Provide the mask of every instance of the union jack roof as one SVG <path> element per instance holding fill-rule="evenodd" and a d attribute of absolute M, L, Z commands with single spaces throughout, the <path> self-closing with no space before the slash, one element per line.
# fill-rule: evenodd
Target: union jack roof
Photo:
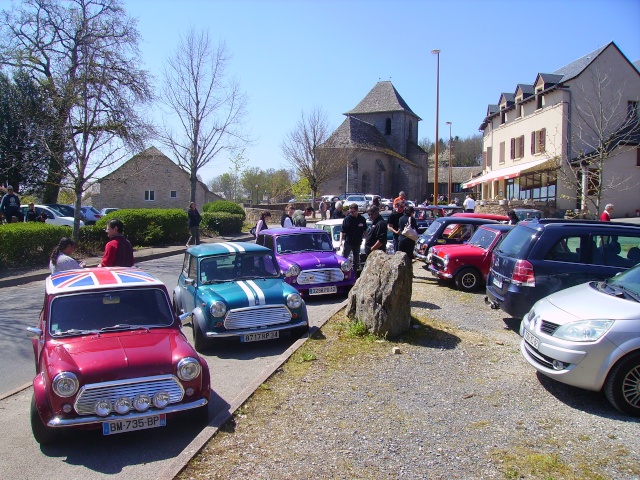
<path fill-rule="evenodd" d="M 91 268 L 63 271 L 54 274 L 47 278 L 46 283 L 46 293 L 53 294 L 70 291 L 91 290 L 108 287 L 116 288 L 127 287 L 159 285 L 164 285 L 162 282 L 147 272 L 137 268 L 121 267 L 107 267 L 97 268 Z"/>

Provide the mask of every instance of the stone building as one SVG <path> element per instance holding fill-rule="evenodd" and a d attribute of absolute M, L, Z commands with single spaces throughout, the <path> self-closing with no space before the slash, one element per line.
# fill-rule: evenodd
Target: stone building
<path fill-rule="evenodd" d="M 124 208 L 176 208 L 187 209 L 190 199 L 190 185 L 189 174 L 155 147 L 151 147 L 136 155 L 112 172 L 98 180 L 97 185 L 92 196 L 92 203 L 98 209 L 107 207 Z M 198 182 L 196 197 L 196 203 L 199 207 L 206 203 L 222 199 L 210 191 L 204 183 Z"/>
<path fill-rule="evenodd" d="M 410 108 L 394 87 L 390 81 L 380 81 L 373 88 L 357 106 L 344 114 L 347 118 L 331 135 L 322 146 L 326 158 L 343 166 L 337 169 L 335 178 L 322 185 L 322 193 L 335 194 L 346 192 L 357 192 L 377 194 L 386 197 L 395 197 L 401 189 L 406 192 L 408 198 L 418 198 L 426 195 L 427 154 L 418 144 L 418 123 L 421 119 Z"/>

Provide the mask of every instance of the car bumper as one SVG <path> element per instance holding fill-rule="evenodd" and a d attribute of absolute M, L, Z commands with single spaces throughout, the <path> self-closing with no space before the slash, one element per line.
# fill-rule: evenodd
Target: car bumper
<path fill-rule="evenodd" d="M 289 323 L 262 328 L 252 328 L 233 330 L 228 330 L 220 332 L 212 331 L 206 331 L 204 335 L 208 338 L 224 338 L 239 337 L 245 335 L 259 333 L 265 333 L 277 331 L 284 331 L 309 325 L 307 319 L 294 323 Z"/>
<path fill-rule="evenodd" d="M 453 278 L 453 275 L 449 273 L 439 270 L 432 265 L 428 265 L 428 269 L 431 273 L 434 276 L 443 279 L 447 279 L 449 280 Z"/>
<path fill-rule="evenodd" d="M 510 286 L 505 295 L 500 295 L 490 283 L 490 277 L 488 277 L 487 282 L 485 302 L 490 304 L 494 308 L 502 310 L 513 318 L 523 318 L 526 313 L 531 309 L 535 301 L 527 297 L 525 293 L 518 290 L 521 287 Z"/>
<path fill-rule="evenodd" d="M 47 422 L 48 427 L 66 427 L 88 425 L 99 425 L 106 421 L 110 421 L 126 419 L 135 419 L 157 414 L 171 414 L 194 409 L 207 405 L 207 399 L 203 398 L 192 402 L 176 404 L 170 405 L 162 409 L 156 409 L 143 412 L 137 412 L 124 415 L 110 415 L 105 417 L 95 416 L 85 416 L 69 419 L 63 419 L 56 416 Z"/>

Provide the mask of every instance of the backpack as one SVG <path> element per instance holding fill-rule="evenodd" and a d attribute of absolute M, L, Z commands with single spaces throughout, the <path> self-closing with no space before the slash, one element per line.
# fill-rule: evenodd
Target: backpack
<path fill-rule="evenodd" d="M 256 235 L 256 231 L 257 223 L 255 226 L 250 229 L 249 233 L 253 236 L 255 237 Z"/>

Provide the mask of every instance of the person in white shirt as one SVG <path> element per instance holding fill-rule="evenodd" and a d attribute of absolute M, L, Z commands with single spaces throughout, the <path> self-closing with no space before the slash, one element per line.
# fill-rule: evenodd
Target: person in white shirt
<path fill-rule="evenodd" d="M 463 206 L 465 210 L 465 212 L 469 213 L 473 213 L 474 212 L 476 203 L 474 199 L 469 195 L 467 195 L 463 203 Z"/>
<path fill-rule="evenodd" d="M 62 271 L 75 269 L 84 268 L 84 264 L 77 261 L 73 258 L 71 256 L 75 247 L 75 243 L 74 240 L 68 237 L 62 237 L 58 245 L 54 248 L 50 257 L 50 262 L 49 267 L 52 274 Z"/>

